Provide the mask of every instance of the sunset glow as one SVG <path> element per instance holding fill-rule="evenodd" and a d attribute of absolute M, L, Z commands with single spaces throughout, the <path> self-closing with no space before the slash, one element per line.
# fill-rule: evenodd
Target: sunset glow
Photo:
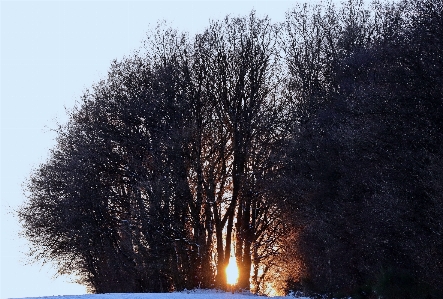
<path fill-rule="evenodd" d="M 226 269 L 227 280 L 228 284 L 233 285 L 237 283 L 238 277 L 239 276 L 238 269 L 235 258 L 233 257 L 231 257 L 229 261 L 229 263 Z"/>

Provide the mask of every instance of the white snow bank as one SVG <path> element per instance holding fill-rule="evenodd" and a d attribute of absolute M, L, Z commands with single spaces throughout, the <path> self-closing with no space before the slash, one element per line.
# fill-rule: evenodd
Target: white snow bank
<path fill-rule="evenodd" d="M 34 298 L 37 299 L 252 299 L 255 297 L 256 299 L 267 298 L 264 296 L 259 296 L 247 293 L 233 293 L 214 290 L 191 290 L 193 291 L 188 291 L 169 293 L 122 293 L 100 294 L 73 295 L 38 297 L 29 297 L 28 299 Z M 271 297 L 277 299 L 290 298 L 295 299 L 295 297 L 288 296 L 286 297 Z M 296 297 L 298 299 L 310 299 L 307 297 Z"/>

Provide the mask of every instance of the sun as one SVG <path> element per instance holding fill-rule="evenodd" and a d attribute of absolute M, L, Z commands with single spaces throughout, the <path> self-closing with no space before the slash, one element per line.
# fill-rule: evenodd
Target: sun
<path fill-rule="evenodd" d="M 231 257 L 229 261 L 229 263 L 226 269 L 227 280 L 228 284 L 233 285 L 235 285 L 236 284 L 238 279 L 239 273 L 235 258 L 233 257 Z"/>

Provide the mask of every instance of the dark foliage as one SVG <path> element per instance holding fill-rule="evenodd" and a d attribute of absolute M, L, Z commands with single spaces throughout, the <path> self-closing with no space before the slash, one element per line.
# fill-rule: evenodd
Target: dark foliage
<path fill-rule="evenodd" d="M 18 212 L 26 236 L 33 246 L 33 257 L 56 261 L 61 273 L 76 273 L 93 292 L 161 292 L 202 287 L 226 287 L 225 269 L 230 257 L 235 225 L 235 256 L 240 269 L 239 288 L 250 289 L 251 268 L 265 267 L 278 251 L 274 248 L 283 229 L 275 205 L 266 202 L 260 187 L 263 175 L 272 165 L 267 161 L 271 151 L 282 137 L 278 117 L 281 104 L 277 101 L 276 72 L 275 26 L 251 13 L 248 18 L 229 18 L 213 24 L 191 44 L 184 35 L 159 27 L 146 42 L 145 52 L 112 64 L 107 80 L 100 82 L 83 95 L 81 106 L 72 112 L 70 122 L 57 130 L 59 137 L 48 161 L 33 172 L 26 188 L 29 200 Z M 252 283 L 257 285 L 265 278 L 254 274 Z"/>
<path fill-rule="evenodd" d="M 443 4 L 441 0 L 417 0 L 388 5 L 375 3 L 369 11 L 361 1 L 350 0 L 338 10 L 332 6 L 301 6 L 290 11 L 284 24 L 274 25 L 267 18 L 258 19 L 253 12 L 245 18 L 229 18 L 213 23 L 192 41 L 172 30 L 158 27 L 145 43 L 145 53 L 113 62 L 107 78 L 85 93 L 79 106 L 71 112 L 70 122 L 57 128 L 57 145 L 46 162 L 32 172 L 25 190 L 29 201 L 18 211 L 25 235 L 32 244 L 31 255 L 38 259 L 55 261 L 60 273 L 76 273 L 92 292 L 160 292 L 197 288 L 226 288 L 225 269 L 230 257 L 235 256 L 240 274 L 237 287 L 261 293 L 271 281 L 276 289 L 297 290 L 311 295 L 350 296 L 358 298 L 438 298 L 443 296 Z"/>
<path fill-rule="evenodd" d="M 303 286 L 311 292 L 348 296 L 354 293 L 363 298 L 379 295 L 385 298 L 421 298 L 427 296 L 441 296 L 443 283 L 443 241 L 442 237 L 443 201 L 440 193 L 442 178 L 435 170 L 441 168 L 443 132 L 442 122 L 443 104 L 442 5 L 441 1 L 417 1 L 392 8 L 390 14 L 397 17 L 385 19 L 379 26 L 391 29 L 382 31 L 370 40 L 361 29 L 356 34 L 344 29 L 339 40 L 365 40 L 364 44 L 352 41 L 353 49 L 336 44 L 343 54 L 333 61 L 331 80 L 333 89 L 328 85 L 322 86 L 307 96 L 306 103 L 320 96 L 322 103 L 316 107 L 299 105 L 306 110 L 297 112 L 300 123 L 288 148 L 284 179 L 277 186 L 284 186 L 284 206 L 292 210 L 294 227 L 300 228 L 300 238 L 296 244 L 306 268 Z M 364 28 L 364 21 L 354 18 L 354 28 Z"/>

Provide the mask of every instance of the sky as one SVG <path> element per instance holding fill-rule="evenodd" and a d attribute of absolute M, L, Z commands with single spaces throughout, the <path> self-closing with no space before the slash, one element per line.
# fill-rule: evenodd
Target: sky
<path fill-rule="evenodd" d="M 26 255 L 28 248 L 26 240 L 19 236 L 20 227 L 14 211 L 25 202 L 22 186 L 31 171 L 47 160 L 50 150 L 55 144 L 55 134 L 52 130 L 56 125 L 67 121 L 66 109 L 71 109 L 79 99 L 83 91 L 94 83 L 105 78 L 112 61 L 127 56 L 140 47 L 148 31 L 154 28 L 158 20 L 165 20 L 174 28 L 194 34 L 200 32 L 209 25 L 209 20 L 220 20 L 228 14 L 232 16 L 246 15 L 254 8 L 258 17 L 267 15 L 275 22 L 283 21 L 287 11 L 296 5 L 297 1 L 241 1 L 69 1 L 0 1 L 1 18 L 1 72 L 0 76 L 1 102 L 1 141 L 0 145 L 1 159 L 0 163 L 1 173 L 1 244 L 0 279 L 1 299 L 58 295 L 73 295 L 87 293 L 83 286 L 70 282 L 75 278 L 64 276 L 55 278 L 56 270 L 52 264 L 31 263 Z"/>

